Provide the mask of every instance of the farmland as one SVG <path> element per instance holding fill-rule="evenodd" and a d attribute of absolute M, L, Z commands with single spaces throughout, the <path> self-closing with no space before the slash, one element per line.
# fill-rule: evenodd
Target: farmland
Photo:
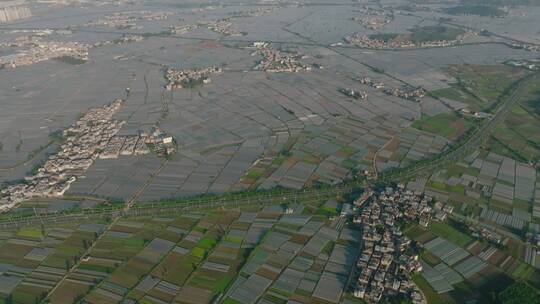
<path fill-rule="evenodd" d="M 205 303 L 218 297 L 225 302 L 244 303 L 257 299 L 291 298 L 300 297 L 308 299 L 330 296 L 333 300 L 335 289 L 321 294 L 325 287 L 315 287 L 318 281 L 333 277 L 346 278 L 349 274 L 351 262 L 357 253 L 359 239 L 350 237 L 359 233 L 352 227 L 347 227 L 339 217 L 335 219 L 317 215 L 318 211 L 334 212 L 342 203 L 315 202 L 305 204 L 271 205 L 264 207 L 247 207 L 241 210 L 235 209 L 183 214 L 177 217 L 148 217 L 74 223 L 57 227 L 48 227 L 41 230 L 23 229 L 11 234 L 5 234 L 0 253 L 2 289 L 1 293 L 15 303 L 33 303 L 46 297 L 51 303 L 70 303 L 82 299 L 89 303 L 117 303 L 123 299 L 147 303 Z M 333 258 L 340 255 L 350 256 L 343 260 Z M 336 282 L 344 289 L 344 280 Z"/>
<path fill-rule="evenodd" d="M 510 251 L 494 247 L 490 244 L 471 239 L 469 235 L 461 234 L 454 230 L 449 232 L 452 228 L 446 223 L 433 223 L 425 230 L 417 226 L 411 227 L 405 232 L 419 242 L 420 246 L 425 251 L 421 256 L 424 267 L 423 273 L 415 278 L 415 282 L 421 286 L 431 303 L 460 303 L 472 298 L 479 299 L 483 302 L 489 303 L 491 296 L 485 290 L 501 292 L 515 280 L 528 282 L 534 285 L 539 277 L 540 273 L 524 263 L 511 256 Z"/>
<path fill-rule="evenodd" d="M 538 98 L 540 90 L 540 86 L 537 84 L 529 87 L 527 91 L 523 93 L 522 100 L 519 104 L 514 106 L 504 122 L 497 127 L 491 134 L 490 149 L 494 151 L 514 158 L 524 162 L 534 163 L 540 159 L 540 138 L 537 131 L 540 126 L 538 109 Z"/>
<path fill-rule="evenodd" d="M 462 135 L 475 123 L 471 121 L 459 116 L 454 113 L 443 113 L 432 117 L 426 116 L 421 117 L 421 118 L 413 123 L 413 127 L 424 131 L 442 136 L 450 139 L 451 140 L 455 140 L 462 136 Z"/>
<path fill-rule="evenodd" d="M 460 303 L 506 302 L 518 292 L 530 298 L 540 284 L 540 89 L 538 24 L 540 8 L 530 0 L 342 1 L 281 0 L 277 1 L 188 0 L 14 1 L 0 3 L 0 290 L 0 304 L 73 303 L 170 304 L 174 303 L 351 304 L 367 302 Z"/>
<path fill-rule="evenodd" d="M 445 12 L 452 15 L 471 15 L 484 16 L 497 17 L 504 16 L 505 12 L 498 8 L 493 6 L 483 5 L 470 5 L 463 5 L 447 8 Z"/>
<path fill-rule="evenodd" d="M 501 65 L 453 65 L 448 68 L 448 72 L 457 80 L 451 87 L 433 91 L 431 94 L 440 98 L 453 100 L 463 103 L 465 107 L 472 111 L 482 111 L 489 112 L 494 106 L 500 97 L 511 87 L 514 82 L 528 74 L 529 72 L 523 69 Z"/>
<path fill-rule="evenodd" d="M 464 33 L 464 31 L 460 29 L 441 26 L 426 26 L 424 27 L 413 28 L 411 31 L 412 33 L 410 40 L 414 43 L 422 43 L 436 41 L 441 41 L 446 40 L 448 41 L 455 40 L 459 35 Z"/>

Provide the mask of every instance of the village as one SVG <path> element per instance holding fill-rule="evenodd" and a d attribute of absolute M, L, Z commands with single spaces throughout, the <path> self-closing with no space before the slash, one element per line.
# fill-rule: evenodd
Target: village
<path fill-rule="evenodd" d="M 374 81 L 369 77 L 363 77 L 359 79 L 362 84 L 367 85 L 373 88 L 382 90 L 386 95 L 393 96 L 407 100 L 418 101 L 425 96 L 426 90 L 420 87 L 413 87 L 405 85 L 399 88 L 386 88 L 384 82 L 380 81 Z"/>
<path fill-rule="evenodd" d="M 112 159 L 117 158 L 121 155 L 142 155 L 150 153 L 150 146 L 156 154 L 166 156 L 176 152 L 176 144 L 173 137 L 167 134 L 155 126 L 150 134 L 143 132 L 137 135 L 127 136 L 115 136 L 126 122 L 113 119 L 114 114 L 120 110 L 125 101 L 121 99 L 117 99 L 111 103 L 101 107 L 88 110 L 77 122 L 63 132 L 63 141 L 57 153 L 48 157 L 47 161 L 40 167 L 35 170 L 35 174 L 25 177 L 24 182 L 10 185 L 0 191 L 0 212 L 5 212 L 15 207 L 20 203 L 33 197 L 59 197 L 63 195 L 74 181 L 83 176 L 88 168 L 98 159 Z"/>
<path fill-rule="evenodd" d="M 453 211 L 453 207 L 438 203 L 433 206 L 431 198 L 420 193 L 416 193 L 405 189 L 404 185 L 398 185 L 396 189 L 388 187 L 380 193 L 376 193 L 370 189 L 366 189 L 362 196 L 353 202 L 353 207 L 343 208 L 353 210 L 353 223 L 360 226 L 363 242 L 362 251 L 356 264 L 358 276 L 354 289 L 354 296 L 365 300 L 371 303 L 379 302 L 387 297 L 402 296 L 412 299 L 413 303 L 426 303 L 426 300 L 411 279 L 411 274 L 422 271 L 422 265 L 419 260 L 418 253 L 414 251 L 411 245 L 411 239 L 404 235 L 399 227 L 408 221 L 418 222 L 425 227 L 432 220 L 444 221 Z"/>
<path fill-rule="evenodd" d="M 230 16 L 235 18 L 248 17 L 257 17 L 266 15 L 276 10 L 276 9 L 272 7 L 267 7 L 269 8 L 260 8 L 244 11 L 236 11 L 229 13 Z"/>
<path fill-rule="evenodd" d="M 346 96 L 358 100 L 365 100 L 368 98 L 368 94 L 364 91 L 360 91 L 349 88 L 341 88 L 337 90 Z"/>
<path fill-rule="evenodd" d="M 437 48 L 454 46 L 462 43 L 466 39 L 477 34 L 476 33 L 467 31 L 455 37 L 455 39 L 447 40 L 443 39 L 439 40 L 434 40 L 420 41 L 416 42 L 410 39 L 409 34 L 382 34 L 381 38 L 377 35 L 366 35 L 361 33 L 357 33 L 346 37 L 344 39 L 347 44 L 363 48 L 376 49 L 397 49 L 420 48 Z"/>
<path fill-rule="evenodd" d="M 274 11 L 274 8 L 259 8 L 255 9 L 246 11 L 238 11 L 230 12 L 228 17 L 212 21 L 201 22 L 199 25 L 184 26 L 179 28 L 179 32 L 176 31 L 177 34 L 183 34 L 185 30 L 185 32 L 190 31 L 196 27 L 200 25 L 204 26 L 210 30 L 215 32 L 224 36 L 229 36 L 236 37 L 245 35 L 245 33 L 232 28 L 233 22 L 235 18 L 258 17 L 268 14 Z"/>
<path fill-rule="evenodd" d="M 239 31 L 236 30 L 232 28 L 232 18 L 228 17 L 229 18 L 225 18 L 214 21 L 212 21 L 202 24 L 204 25 L 209 29 L 215 32 L 225 36 L 242 36 L 243 34 Z"/>
<path fill-rule="evenodd" d="M 352 18 L 352 19 L 366 28 L 366 29 L 375 30 L 379 29 L 392 22 L 393 18 L 393 13 L 389 11 L 383 10 L 378 10 L 365 6 L 360 10 L 360 15 Z"/>
<path fill-rule="evenodd" d="M 518 49 L 523 49 L 532 52 L 540 52 L 540 46 L 538 45 L 522 43 L 515 43 L 511 44 L 512 47 Z"/>
<path fill-rule="evenodd" d="M 210 76 L 220 74 L 222 73 L 222 69 L 218 67 L 205 67 L 207 68 L 195 69 L 184 69 L 180 70 L 169 68 L 166 72 L 165 78 L 166 78 L 168 82 L 165 88 L 168 90 L 172 90 L 191 87 L 203 84 L 207 84 L 211 82 Z"/>
<path fill-rule="evenodd" d="M 191 24 L 187 25 L 174 25 L 169 27 L 169 30 L 171 34 L 176 35 L 182 35 L 187 33 L 191 31 L 199 28 L 199 25 L 194 24 Z"/>
<path fill-rule="evenodd" d="M 125 35 L 118 39 L 114 41 L 115 43 L 120 44 L 134 42 L 138 42 L 144 40 L 144 37 L 141 35 L 135 35 L 127 34 L 129 35 Z"/>
<path fill-rule="evenodd" d="M 540 290 L 540 126 L 537 108 L 540 78 L 540 41 L 533 25 L 540 15 L 540 5 L 481 0 L 318 1 L 24 0 L 4 0 L 0 6 L 0 187 L 0 303 L 32 304 L 39 303 L 181 303 L 270 304 L 297 303 L 342 304 L 536 303 Z"/>
<path fill-rule="evenodd" d="M 312 66 L 305 64 L 300 61 L 304 56 L 296 54 L 290 54 L 273 48 L 266 42 L 256 42 L 252 45 L 256 49 L 252 54 L 252 56 L 258 55 L 263 58 L 254 68 L 253 70 L 271 72 L 293 72 L 308 71 L 312 70 Z"/>
<path fill-rule="evenodd" d="M 99 151 L 105 149 L 109 141 L 122 127 L 123 122 L 112 119 L 113 115 L 122 107 L 124 100 L 118 99 L 108 105 L 90 110 L 73 125 L 64 131 L 65 142 L 61 145 L 57 154 L 49 156 L 48 160 L 37 170 L 36 174 L 25 178 L 25 182 L 9 186 L 1 191 L 1 211 L 7 211 L 26 199 L 33 197 L 62 196 L 70 185 L 88 169 L 99 155 Z"/>
<path fill-rule="evenodd" d="M 0 66 L 4 65 L 8 67 L 15 68 L 19 66 L 26 66 L 51 59 L 56 58 L 69 58 L 80 63 L 88 60 L 88 49 L 92 46 L 76 42 L 63 41 L 65 42 L 43 41 L 41 37 L 33 36 L 24 36 L 9 44 L 10 47 L 24 48 L 15 53 L 2 56 L 0 56 Z"/>
<path fill-rule="evenodd" d="M 102 26 L 111 28 L 122 29 L 142 29 L 144 26 L 135 24 L 139 21 L 158 21 L 166 19 L 173 14 L 169 12 L 136 11 L 131 12 L 129 11 L 127 12 L 116 12 L 98 19 L 86 23 L 86 26 Z"/>

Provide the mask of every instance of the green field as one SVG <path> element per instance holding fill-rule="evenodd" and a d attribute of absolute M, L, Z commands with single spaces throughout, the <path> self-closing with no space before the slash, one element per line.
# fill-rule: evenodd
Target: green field
<path fill-rule="evenodd" d="M 431 26 L 417 27 L 410 30 L 412 32 L 411 41 L 416 44 L 419 44 L 427 42 L 440 41 L 444 40 L 449 41 L 454 40 L 460 35 L 464 33 L 464 31 L 458 28 L 449 27 L 437 25 L 438 26 Z"/>
<path fill-rule="evenodd" d="M 499 294 L 498 298 L 501 304 L 519 304 L 523 303 L 534 304 L 540 304 L 540 295 L 538 290 L 536 290 L 532 287 L 521 282 L 518 282 L 511 285 Z"/>
<path fill-rule="evenodd" d="M 431 267 L 435 266 L 442 262 L 441 261 L 440 259 L 428 251 L 427 250 L 421 251 L 420 258 L 431 266 L 433 266 Z"/>
<path fill-rule="evenodd" d="M 529 82 L 527 87 L 519 97 L 521 101 L 511 109 L 503 123 L 500 124 L 492 131 L 489 143 L 489 149 L 496 153 L 508 156 L 522 162 L 530 162 L 534 163 L 540 159 L 540 128 L 540 112 L 537 111 L 540 107 L 540 78 L 538 77 Z"/>
<path fill-rule="evenodd" d="M 420 119 L 413 122 L 412 126 L 417 129 L 442 136 L 447 138 L 451 140 L 455 140 L 462 136 L 473 124 L 473 122 L 469 120 L 465 119 L 454 112 L 449 113 L 443 113 L 433 116 L 422 115 Z"/>
<path fill-rule="evenodd" d="M 464 4 L 466 5 L 461 5 L 445 9 L 444 11 L 448 14 L 455 15 L 474 15 L 486 17 L 501 17 L 507 14 L 504 11 L 496 7 L 488 5 L 474 5 Z"/>
<path fill-rule="evenodd" d="M 268 209 L 254 204 L 243 213 L 237 209 L 222 209 L 185 215 L 173 215 L 163 220 L 150 217 L 131 218 L 129 222 L 137 222 L 143 225 L 130 225 L 123 220 L 106 223 L 92 222 L 85 226 L 70 224 L 71 229 L 61 232 L 67 234 L 66 238 L 51 243 L 52 251 L 42 262 L 23 259 L 33 249 L 32 245 L 22 245 L 9 242 L 0 243 L 0 262 L 28 268 L 29 272 L 20 275 L 25 278 L 32 277 L 35 269 L 40 266 L 47 266 L 44 271 L 58 272 L 58 275 L 38 274 L 32 280 L 43 283 L 44 289 L 20 284 L 11 292 L 15 303 L 38 303 L 47 294 L 48 286 L 58 286 L 48 297 L 59 303 L 74 303 L 83 298 L 92 303 L 113 303 L 116 297 L 131 299 L 139 303 L 155 302 L 152 298 L 169 303 L 180 302 L 186 298 L 196 297 L 198 302 L 209 302 L 215 297 L 226 292 L 240 275 L 248 277 L 255 274 L 277 280 L 281 273 L 271 269 L 281 269 L 288 266 L 297 256 L 309 256 L 298 251 L 283 256 L 276 253 L 285 241 L 290 246 L 301 248 L 316 235 L 323 237 L 323 232 L 317 233 L 321 226 L 314 226 L 313 235 L 303 235 L 298 233 L 306 222 L 287 219 L 281 220 L 284 215 L 285 205 L 275 205 Z M 318 211 L 335 214 L 337 202 L 319 198 L 300 208 L 299 217 L 313 224 L 320 224 L 332 230 L 328 216 L 316 215 Z M 324 236 L 325 240 L 320 249 L 325 256 L 332 256 L 338 245 L 354 251 L 360 245 L 357 240 L 341 240 L 331 241 L 332 236 Z M 6 234 L 4 238 L 43 238 L 41 229 L 21 229 L 18 233 Z M 257 220 L 269 226 L 256 239 L 245 237 Z M 171 294 L 153 285 L 144 285 L 148 280 L 176 285 L 179 291 Z M 276 285 L 261 295 L 268 298 L 274 293 L 285 294 L 283 288 Z M 309 269 L 321 276 L 327 261 Z M 293 291 L 286 294 L 291 298 L 299 295 Z M 93 233 L 94 229 L 107 232 L 101 235 Z M 251 211 L 255 213 L 255 220 L 249 218 Z M 315 256 L 311 256 L 309 263 L 315 263 Z M 342 226 L 334 231 L 339 236 Z M 137 288 L 141 284 L 149 287 L 145 289 Z M 247 267 L 248 261 L 257 267 Z M 61 280 L 68 270 L 67 280 Z M 110 232 L 123 232 L 127 234 L 116 234 Z M 259 261 L 255 256 L 264 256 Z M 241 216 L 249 219 L 240 221 Z"/>
<path fill-rule="evenodd" d="M 524 281 L 527 280 L 535 273 L 535 269 L 529 265 L 523 262 L 520 262 L 518 266 L 514 269 L 510 275 L 515 279 Z"/>
<path fill-rule="evenodd" d="M 461 247 L 465 247 L 473 241 L 471 237 L 457 230 L 448 224 L 439 222 L 431 222 L 428 227 L 429 231 L 438 236 L 446 239 L 453 242 Z"/>
<path fill-rule="evenodd" d="M 516 81 L 530 73 L 526 70 L 501 64 L 502 65 L 453 65 L 448 68 L 448 73 L 454 77 L 457 81 L 448 88 L 432 91 L 428 94 L 435 97 L 449 99 L 465 103 L 471 111 L 480 111 L 489 112 L 497 102 L 500 96 L 504 94 L 512 85 Z"/>
<path fill-rule="evenodd" d="M 16 233 L 19 237 L 28 238 L 39 239 L 43 237 L 42 231 L 39 229 L 33 229 L 30 228 L 26 229 L 20 230 Z"/>
<path fill-rule="evenodd" d="M 439 190 L 445 192 L 445 191 L 460 194 L 462 195 L 465 194 L 465 186 L 461 185 L 462 184 L 452 185 L 447 185 L 441 182 L 437 181 L 431 181 L 426 185 L 433 189 Z"/>

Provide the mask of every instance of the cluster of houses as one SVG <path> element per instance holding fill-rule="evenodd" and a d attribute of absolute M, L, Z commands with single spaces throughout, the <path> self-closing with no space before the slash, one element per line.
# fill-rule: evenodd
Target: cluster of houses
<path fill-rule="evenodd" d="M 137 18 L 133 15 L 122 12 L 117 12 L 110 15 L 105 16 L 96 20 L 91 21 L 86 24 L 86 26 L 103 26 L 112 28 L 123 29 L 139 29 L 143 27 L 137 27 L 136 24 Z"/>
<path fill-rule="evenodd" d="M 25 31 L 30 33 L 29 34 L 16 37 L 13 40 L 0 42 L 0 47 L 18 48 L 25 47 L 37 44 L 41 42 L 44 36 L 50 35 L 55 31 L 46 29 L 44 30 L 37 30 Z"/>
<path fill-rule="evenodd" d="M 24 181 L 18 184 L 8 186 L 0 192 L 0 211 L 4 212 L 11 209 L 24 200 L 34 197 L 48 197 L 61 196 L 78 177 L 82 176 L 102 152 L 106 148 L 125 122 L 112 119 L 114 114 L 122 107 L 124 100 L 118 99 L 109 104 L 98 108 L 89 109 L 74 125 L 63 131 L 64 142 L 56 154 L 49 156 L 48 160 L 38 169 L 34 175 L 26 177 Z"/>
<path fill-rule="evenodd" d="M 81 44 L 77 42 L 62 41 L 64 42 L 42 41 L 40 37 L 29 36 L 28 38 L 23 41 L 17 41 L 16 44 L 24 49 L 12 54 L 0 56 L 0 66 L 4 65 L 15 69 L 18 66 L 25 66 L 33 64 L 55 58 L 68 57 L 84 61 L 88 60 L 88 50 L 91 45 Z"/>
<path fill-rule="evenodd" d="M 422 226 L 427 227 L 432 220 L 439 221 L 443 221 L 447 219 L 448 215 L 453 213 L 454 209 L 453 206 L 439 202 L 434 202 L 433 198 L 421 192 L 416 191 L 406 190 L 404 186 L 400 184 L 397 189 L 387 188 L 386 193 L 381 194 L 379 198 L 385 201 L 393 202 L 398 205 L 400 210 L 402 210 L 404 219 L 413 222 L 417 222 Z"/>
<path fill-rule="evenodd" d="M 213 75 L 222 73 L 222 69 L 218 67 L 206 67 L 208 68 L 196 69 L 186 69 L 178 70 L 169 68 L 166 72 L 165 76 L 168 82 L 165 87 L 167 90 L 171 90 L 178 89 L 186 87 L 192 87 L 197 85 L 206 84 L 211 82 L 210 76 Z"/>
<path fill-rule="evenodd" d="M 257 49 L 252 54 L 252 56 L 258 55 L 263 58 L 254 68 L 254 70 L 270 72 L 293 72 L 308 71 L 312 69 L 312 66 L 305 64 L 300 61 L 304 56 L 292 54 L 277 50 L 273 48 L 266 42 L 256 42 L 252 45 Z"/>
<path fill-rule="evenodd" d="M 86 171 L 97 158 L 105 159 L 116 158 L 122 155 L 141 155 L 150 153 L 149 145 L 159 155 L 168 155 L 176 152 L 176 143 L 173 137 L 156 127 L 149 133 L 142 132 L 138 135 L 128 136 L 120 136 L 116 135 L 125 122 L 113 119 L 113 115 L 119 111 L 125 100 L 118 99 L 107 105 L 89 110 L 74 124 L 62 132 L 64 141 L 56 154 L 50 156 L 44 164 L 36 170 L 35 174 L 25 177 L 23 182 L 8 186 L 0 191 L 0 212 L 6 212 L 17 206 L 22 201 L 35 197 L 53 197 L 62 196 L 76 179 L 84 175 Z"/>
<path fill-rule="evenodd" d="M 229 13 L 230 16 L 235 18 L 246 17 L 256 17 L 266 15 L 273 12 L 277 8 L 273 7 L 268 7 L 264 8 L 258 8 L 249 10 L 241 11 L 237 11 Z"/>
<path fill-rule="evenodd" d="M 350 36 L 346 36 L 344 39 L 348 44 L 353 45 L 364 48 L 377 49 L 386 49 L 405 48 L 409 48 L 416 47 L 412 41 L 399 39 L 400 40 L 392 39 L 385 40 L 381 39 L 376 39 L 370 38 L 368 35 L 357 33 Z"/>
<path fill-rule="evenodd" d="M 155 126 L 150 134 L 142 133 L 140 137 L 145 138 L 145 142 L 153 147 L 154 152 L 160 155 L 165 156 L 173 154 L 177 151 L 177 144 L 174 138 L 159 128 L 159 127 Z"/>
<path fill-rule="evenodd" d="M 145 137 L 137 136 L 114 136 L 103 150 L 99 157 L 102 159 L 112 159 L 117 158 L 121 155 L 125 156 L 134 155 L 141 155 L 148 154 L 150 151 L 147 146 Z"/>
<path fill-rule="evenodd" d="M 137 26 L 135 22 L 143 20 L 148 21 L 152 21 L 165 20 L 174 13 L 168 12 L 161 12 L 145 11 L 131 12 L 127 12 L 116 12 L 106 16 L 93 21 L 87 23 L 86 26 L 103 26 L 112 28 L 123 29 L 141 29 L 143 26 Z"/>
<path fill-rule="evenodd" d="M 102 159 L 112 159 L 120 157 L 118 156 L 143 155 L 150 153 L 150 146 L 155 153 L 162 156 L 166 156 L 175 153 L 177 149 L 176 143 L 173 136 L 169 135 L 158 127 L 155 125 L 150 133 L 141 131 L 138 135 L 132 135 L 114 136 L 103 150 L 99 156 Z"/>
<path fill-rule="evenodd" d="M 377 82 L 373 80 L 369 77 L 363 77 L 359 79 L 360 83 L 364 84 L 376 89 L 384 89 L 385 85 L 384 82 L 380 81 L 381 82 Z"/>
<path fill-rule="evenodd" d="M 368 188 L 361 197 L 353 202 L 353 223 L 361 226 L 363 243 L 362 250 L 356 264 L 359 275 L 354 288 L 354 296 L 371 303 L 380 302 L 386 298 L 401 295 L 411 299 L 415 303 L 426 303 L 426 300 L 412 280 L 410 274 L 421 271 L 422 267 L 417 254 L 411 250 L 411 240 L 403 234 L 399 227 L 403 223 L 407 221 L 417 221 L 426 226 L 433 219 L 443 220 L 452 211 L 452 207 L 441 204 L 433 206 L 431 198 L 406 190 L 401 185 L 396 189 L 388 187 L 383 192 L 376 194 Z"/>
<path fill-rule="evenodd" d="M 426 92 L 426 90 L 420 87 L 413 87 L 406 85 L 403 86 L 398 88 L 387 88 L 383 90 L 384 93 L 388 95 L 397 97 L 408 100 L 418 101 L 425 96 Z"/>
<path fill-rule="evenodd" d="M 364 7 L 360 12 L 362 15 L 357 17 L 353 17 L 352 19 L 363 26 L 367 29 L 372 30 L 376 30 L 383 27 L 388 24 L 392 22 L 393 18 L 393 15 L 391 11 L 373 9 L 368 7 Z"/>
<path fill-rule="evenodd" d="M 363 77 L 359 79 L 362 84 L 367 85 L 373 88 L 382 90 L 386 95 L 393 96 L 408 100 L 418 101 L 425 96 L 426 90 L 420 87 L 413 87 L 405 85 L 401 87 L 397 88 L 385 88 L 385 84 L 381 81 L 377 82 L 373 80 L 369 77 Z"/>
<path fill-rule="evenodd" d="M 504 239 L 505 238 L 501 235 L 493 231 L 494 230 L 487 229 L 481 226 L 476 226 L 471 225 L 469 228 L 471 232 L 471 236 L 478 239 L 486 240 L 489 242 L 496 244 L 502 244 Z"/>
<path fill-rule="evenodd" d="M 392 19 L 390 19 L 385 16 L 375 16 L 370 15 L 366 16 L 354 17 L 353 20 L 357 22 L 363 26 L 367 29 L 374 30 L 376 30 L 392 22 Z"/>
<path fill-rule="evenodd" d="M 492 114 L 480 111 L 471 111 L 470 109 L 466 108 L 461 108 L 460 111 L 461 115 L 478 119 L 484 119 L 490 117 L 491 115 Z M 485 191 L 486 191 L 486 195 L 491 195 L 490 189 L 486 188 Z"/>
<path fill-rule="evenodd" d="M 511 44 L 512 47 L 518 49 L 523 49 L 532 52 L 540 52 L 540 45 L 530 44 L 518 43 L 515 43 Z"/>
<path fill-rule="evenodd" d="M 225 36 L 242 36 L 246 34 L 232 28 L 233 23 L 232 22 L 234 18 L 253 17 L 261 16 L 270 13 L 276 9 L 274 8 L 258 8 L 254 9 L 245 11 L 236 11 L 229 13 L 230 17 L 225 18 L 213 21 L 201 23 L 203 25 L 207 28 L 215 32 Z"/>
<path fill-rule="evenodd" d="M 169 27 L 169 30 L 171 34 L 180 35 L 182 35 L 197 29 L 199 28 L 199 25 L 193 24 L 189 24 L 187 25 L 174 25 Z"/>
<path fill-rule="evenodd" d="M 204 24 L 207 28 L 215 32 L 225 36 L 242 36 L 243 34 L 239 31 L 236 30 L 232 28 L 232 18 L 228 17 L 230 18 L 225 18 L 213 21 L 208 22 Z"/>
<path fill-rule="evenodd" d="M 446 47 L 458 45 L 463 42 L 463 40 L 475 34 L 474 32 L 466 32 L 451 40 L 435 40 L 416 43 L 409 39 L 410 34 L 406 34 L 398 35 L 394 38 L 388 39 L 383 39 L 373 38 L 368 35 L 357 33 L 350 36 L 347 36 L 343 39 L 349 44 L 363 48 L 376 49 L 390 49 L 413 48 L 423 48 Z"/>
<path fill-rule="evenodd" d="M 540 60 L 536 59 L 537 60 L 530 60 L 523 59 L 519 60 L 511 60 L 505 63 L 511 66 L 517 67 L 521 67 L 532 71 L 535 71 L 539 69 Z M 540 46 L 539 49 L 540 51 Z"/>
<path fill-rule="evenodd" d="M 141 35 L 139 35 L 127 34 L 118 39 L 114 41 L 115 43 L 120 44 L 134 42 L 138 42 L 144 40 L 144 37 Z"/>
<path fill-rule="evenodd" d="M 347 96 L 352 98 L 360 100 L 364 100 L 367 99 L 368 95 L 365 91 L 360 91 L 349 88 L 342 88 L 338 89 L 338 91 Z"/>

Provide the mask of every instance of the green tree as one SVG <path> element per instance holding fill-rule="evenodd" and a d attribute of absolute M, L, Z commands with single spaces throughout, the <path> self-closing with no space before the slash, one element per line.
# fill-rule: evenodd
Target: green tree
<path fill-rule="evenodd" d="M 516 282 L 508 287 L 503 291 L 499 295 L 499 299 L 502 304 L 525 304 L 523 303 L 532 304 L 540 304 L 540 295 L 537 290 L 531 287 L 524 283 Z"/>

